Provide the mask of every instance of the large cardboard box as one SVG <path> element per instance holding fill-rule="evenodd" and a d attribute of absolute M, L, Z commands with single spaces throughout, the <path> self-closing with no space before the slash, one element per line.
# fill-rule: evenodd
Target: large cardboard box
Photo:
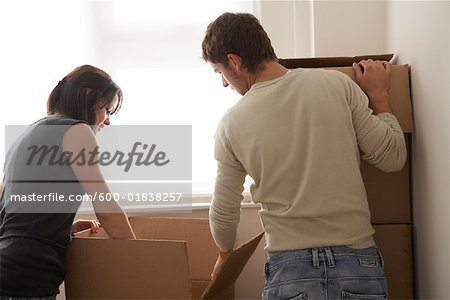
<path fill-rule="evenodd" d="M 368 200 L 372 218 L 372 223 L 411 223 L 410 201 L 410 176 L 409 159 L 401 172 L 386 173 L 381 171 L 361 160 L 361 171 L 367 192 Z M 411 110 L 410 88 L 409 83 L 409 69 L 408 65 L 393 65 L 391 69 L 390 98 L 390 103 L 394 114 L 397 118 L 408 142 L 409 136 L 413 129 Z M 383 60 L 388 60 L 392 57 L 392 53 L 388 55 L 347 57 L 334 57 L 299 59 L 281 59 L 280 63 L 289 68 L 323 68 L 337 70 L 346 74 L 355 81 L 355 72 L 351 66 L 353 62 L 359 62 L 360 60 L 369 58 Z"/>
<path fill-rule="evenodd" d="M 413 268 L 412 264 L 413 258 L 411 225 L 407 224 L 384 224 L 380 225 L 374 225 L 375 233 L 375 241 L 383 257 L 385 263 L 384 268 L 388 282 L 390 299 L 414 299 L 413 278 Z"/>
<path fill-rule="evenodd" d="M 74 238 L 68 250 L 68 271 L 65 281 L 66 299 L 189 299 L 191 295 L 191 288 L 190 284 L 186 242 L 182 241 L 128 240 L 109 239 L 104 231 L 100 229 L 99 234 L 93 235 L 86 233 L 78 238 Z"/>
<path fill-rule="evenodd" d="M 96 235 L 86 231 L 74 238 L 68 252 L 68 272 L 65 282 L 66 299 L 201 299 L 203 293 L 203 299 L 234 299 L 234 283 L 250 257 L 261 240 L 261 234 L 232 252 L 215 279 L 211 281 L 210 275 L 216 261 L 218 253 L 209 231 L 208 219 L 173 218 L 148 218 L 137 217 L 129 218 L 138 239 L 134 240 L 117 240 L 109 239 L 106 233 L 101 229 Z"/>

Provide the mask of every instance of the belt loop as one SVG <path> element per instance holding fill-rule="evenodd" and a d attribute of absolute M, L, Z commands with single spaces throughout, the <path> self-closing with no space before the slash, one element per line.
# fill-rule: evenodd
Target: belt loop
<path fill-rule="evenodd" d="M 333 254 L 330 248 L 329 247 L 325 247 L 325 253 L 327 258 L 328 264 L 328 265 L 330 268 L 334 268 L 335 266 L 335 262 Z"/>
<path fill-rule="evenodd" d="M 318 248 L 313 248 L 312 251 L 313 267 L 314 268 L 316 269 L 319 268 L 319 263 Z"/>

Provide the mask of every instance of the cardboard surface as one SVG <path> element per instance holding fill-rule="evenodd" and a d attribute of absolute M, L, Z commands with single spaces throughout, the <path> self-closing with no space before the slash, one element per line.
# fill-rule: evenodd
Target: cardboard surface
<path fill-rule="evenodd" d="M 408 157 L 403 169 L 398 172 L 386 173 L 370 165 L 361 159 L 361 172 L 366 189 L 368 202 L 371 214 L 371 220 L 373 224 L 381 224 L 385 223 L 389 224 L 412 223 L 411 211 L 410 178 L 410 173 L 409 150 L 408 153 Z M 407 148 L 409 149 L 409 134 L 405 134 L 405 138 L 407 142 Z"/>
<path fill-rule="evenodd" d="M 411 225 L 407 224 L 385 224 L 381 225 L 373 225 L 376 232 L 374 237 L 378 248 L 382 255 L 385 263 L 384 268 L 388 282 L 390 299 L 414 299 L 413 288 L 413 258 L 411 237 L 412 239 Z"/>
<path fill-rule="evenodd" d="M 178 241 L 123 240 L 100 238 L 78 238 L 73 239 L 68 252 L 68 271 L 65 281 L 66 299 L 73 299 L 189 299 L 191 295 L 186 243 Z"/>
<path fill-rule="evenodd" d="M 288 68 L 299 68 L 297 67 L 306 68 L 313 68 L 336 67 L 351 66 L 354 62 L 358 62 L 362 60 L 367 59 L 390 61 L 394 54 L 383 54 L 381 55 L 369 55 L 349 57 L 328 57 L 306 58 L 284 59 L 279 59 L 279 63 Z"/>
<path fill-rule="evenodd" d="M 206 289 L 209 285 L 210 284 L 210 280 L 193 280 L 191 281 L 192 295 L 192 299 L 194 300 L 201 299 L 201 296 Z M 231 300 L 234 297 L 230 297 Z"/>
<path fill-rule="evenodd" d="M 208 219 L 194 218 L 164 218 L 142 217 L 131 217 L 130 222 L 137 238 L 169 240 L 179 240 L 186 241 L 188 252 L 190 276 L 191 280 L 210 280 L 210 275 L 218 256 L 218 251 L 210 232 Z"/>
<path fill-rule="evenodd" d="M 195 300 L 201 299 L 201 296 L 211 283 L 210 280 L 206 281 L 202 281 L 194 280 L 192 282 L 192 299 Z M 234 283 L 214 296 L 214 299 L 235 299 L 235 287 Z"/>
<path fill-rule="evenodd" d="M 237 280 L 238 277 L 241 272 L 258 245 L 265 233 L 261 233 L 253 239 L 245 244 L 236 249 L 231 251 L 229 255 L 214 279 L 212 280 L 210 285 L 206 289 L 202 296 L 202 299 L 220 299 L 219 295 Z"/>

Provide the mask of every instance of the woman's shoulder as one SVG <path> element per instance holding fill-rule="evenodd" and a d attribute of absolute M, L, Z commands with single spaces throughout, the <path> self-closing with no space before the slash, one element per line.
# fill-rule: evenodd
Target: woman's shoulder
<path fill-rule="evenodd" d="M 64 116 L 48 116 L 42 119 L 37 122 L 40 125 L 74 125 L 80 123 L 86 123 L 85 121 L 81 120 L 79 120 Z"/>

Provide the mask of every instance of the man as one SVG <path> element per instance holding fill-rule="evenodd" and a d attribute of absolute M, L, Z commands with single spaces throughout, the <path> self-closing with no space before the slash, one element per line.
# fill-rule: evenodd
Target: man
<path fill-rule="evenodd" d="M 222 78 L 223 87 L 230 86 L 244 97 L 223 116 L 216 133 L 215 156 L 219 164 L 214 195 L 210 210 L 210 228 L 220 252 L 213 276 L 234 245 L 237 226 L 239 221 L 244 179 L 248 173 L 254 180 L 251 190 L 253 201 L 261 204 L 260 216 L 265 232 L 269 257 L 265 267 L 266 283 L 263 293 L 264 299 L 339 299 L 349 297 L 387 296 L 387 286 L 380 256 L 375 246 L 365 190 L 360 171 L 360 151 L 364 160 L 385 171 L 401 170 L 406 160 L 406 148 L 403 134 L 396 118 L 391 113 L 388 94 L 390 70 L 390 63 L 368 60 L 354 65 L 359 83 L 369 97 L 372 110 L 368 106 L 369 100 L 363 91 L 347 76 L 337 71 L 295 69 L 289 71 L 279 63 L 267 35 L 256 18 L 249 14 L 224 13 L 208 26 L 202 45 L 203 57 Z"/>

